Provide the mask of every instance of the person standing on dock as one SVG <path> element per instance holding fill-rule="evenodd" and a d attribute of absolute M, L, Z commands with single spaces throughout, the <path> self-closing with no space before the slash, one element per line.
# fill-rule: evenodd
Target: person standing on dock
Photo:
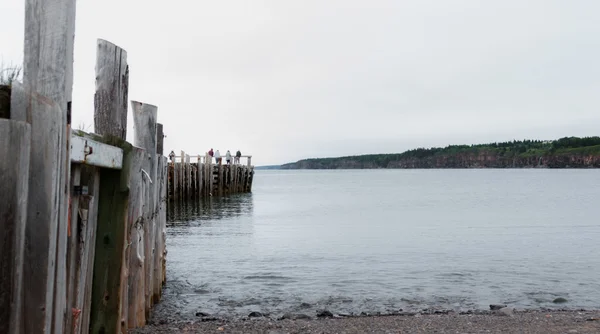
<path fill-rule="evenodd" d="M 211 158 L 211 160 L 214 155 L 213 149 L 212 147 L 208 153 Z"/>
<path fill-rule="evenodd" d="M 231 151 L 227 150 L 226 155 L 226 161 L 227 165 L 230 165 L 231 163 L 231 157 L 232 157 L 230 152 Z"/>
<path fill-rule="evenodd" d="M 234 164 L 240 164 L 241 152 L 239 149 L 236 153 L 234 161 Z"/>
<path fill-rule="evenodd" d="M 173 150 L 172 150 L 169 155 L 169 157 L 172 164 L 173 162 L 174 157 L 175 159 L 175 154 Z"/>
<path fill-rule="evenodd" d="M 221 164 L 221 158 L 222 160 L 219 150 L 215 150 L 217 151 L 214 154 L 215 160 L 217 164 Z"/>

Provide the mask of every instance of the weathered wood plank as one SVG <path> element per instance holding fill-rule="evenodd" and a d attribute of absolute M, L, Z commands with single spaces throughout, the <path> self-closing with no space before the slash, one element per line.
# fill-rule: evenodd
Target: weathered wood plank
<path fill-rule="evenodd" d="M 123 268 L 126 249 L 125 242 L 127 219 L 128 192 L 132 146 L 124 141 L 127 130 L 128 72 L 126 51 L 107 41 L 98 39 L 97 44 L 96 73 L 96 91 L 94 101 L 94 124 L 95 132 L 106 137 L 113 144 L 121 148 L 123 160 L 121 171 L 104 169 L 100 171 L 101 183 L 99 195 L 98 224 L 96 242 L 96 259 L 94 265 L 92 300 L 92 312 L 90 322 L 91 332 L 119 333 L 122 325 L 121 319 L 123 292 Z"/>
<path fill-rule="evenodd" d="M 178 169 L 177 165 L 174 160 L 173 162 L 171 162 L 173 166 L 173 178 L 170 180 L 173 184 L 172 188 L 173 190 L 173 197 L 176 202 L 179 198 L 179 194 L 178 177 L 179 177 L 178 173 Z"/>
<path fill-rule="evenodd" d="M 27 119 L 26 115 L 27 103 L 27 97 L 25 89 L 21 83 L 17 82 L 12 83 L 11 91 L 10 114 L 11 114 L 10 119 L 12 120 L 25 122 Z"/>
<path fill-rule="evenodd" d="M 122 170 L 100 169 L 100 181 L 98 218 L 93 280 L 90 333 L 119 333 L 121 329 L 121 321 L 120 317 L 122 302 L 122 270 L 125 247 L 125 229 L 127 225 L 129 193 L 129 186 L 128 181 L 130 177 L 132 156 L 132 145 L 124 141 L 114 142 L 124 150 L 124 162 Z"/>
<path fill-rule="evenodd" d="M 70 148 L 71 154 L 70 156 L 71 162 L 84 164 L 113 169 L 121 169 L 123 161 L 123 150 L 117 147 L 98 142 L 91 139 L 72 134 Z"/>
<path fill-rule="evenodd" d="M 201 156 L 199 155 L 198 154 L 197 159 L 196 178 L 196 198 L 199 199 L 201 198 L 202 190 L 202 169 Z"/>
<path fill-rule="evenodd" d="M 191 171 L 190 156 L 186 154 L 185 156 L 186 176 L 187 199 L 189 199 L 192 197 L 191 180 L 191 175 L 192 175 Z"/>
<path fill-rule="evenodd" d="M 67 310 L 71 310 L 75 308 L 77 278 L 79 251 L 79 241 L 80 237 L 79 232 L 79 198 L 80 198 L 79 194 L 71 193 L 70 196 L 70 212 L 68 222 L 67 274 L 67 292 Z M 72 167 L 71 180 L 71 184 L 75 187 L 81 187 L 81 166 L 77 165 Z M 65 327 L 65 331 L 67 331 L 74 328 L 73 316 L 72 312 L 67 312 L 64 319 Z"/>
<path fill-rule="evenodd" d="M 185 152 L 181 150 L 181 162 L 179 166 L 180 167 L 179 172 L 180 178 L 178 182 L 179 182 L 180 186 L 180 198 L 182 199 L 186 199 L 185 194 L 186 190 L 184 181 L 186 173 L 185 172 Z"/>
<path fill-rule="evenodd" d="M 32 126 L 32 137 L 30 189 L 38 189 L 35 194 L 29 193 L 29 212 L 26 236 L 28 246 L 25 251 L 26 265 L 24 272 L 24 279 L 27 285 L 36 288 L 26 289 L 24 311 L 29 315 L 24 330 L 37 333 L 63 333 L 63 321 L 66 311 L 66 292 L 64 279 L 56 283 L 56 277 L 63 278 L 65 274 L 66 254 L 66 245 L 68 177 L 68 169 L 67 106 L 71 92 L 72 60 L 73 49 L 70 40 L 73 36 L 74 30 L 75 0 L 25 0 L 25 31 L 23 79 L 26 95 L 37 97 L 27 98 L 26 119 Z"/>
<path fill-rule="evenodd" d="M 132 157 L 131 162 L 131 171 L 129 181 L 129 200 L 128 215 L 126 229 L 126 240 L 127 244 L 124 262 L 124 269 L 122 273 L 122 284 L 123 292 L 121 320 L 126 322 L 122 326 L 122 332 L 124 332 L 129 328 L 134 328 L 143 325 L 143 321 L 140 325 L 137 319 L 144 319 L 144 312 L 139 313 L 135 308 L 139 303 L 137 291 L 138 285 L 143 285 L 143 278 L 141 275 L 143 267 L 143 251 L 139 253 L 140 238 L 143 238 L 143 209 L 144 199 L 142 166 L 147 158 L 145 149 L 134 147 L 131 153 Z"/>
<path fill-rule="evenodd" d="M 75 293 L 75 297 L 73 333 L 80 334 L 89 333 L 89 328 L 90 318 L 93 270 L 96 242 L 96 234 L 100 177 L 97 168 L 89 166 L 82 166 L 81 179 L 81 184 L 88 186 L 88 196 L 81 196 L 80 203 L 81 224 L 78 243 L 79 259 L 78 257 L 77 283 Z"/>
<path fill-rule="evenodd" d="M 56 287 L 54 299 L 55 315 L 53 330 L 54 333 L 64 333 L 72 330 L 73 326 L 73 314 L 72 310 L 74 295 L 69 296 L 69 286 L 73 291 L 76 283 L 74 275 L 68 278 L 68 247 L 71 244 L 76 248 L 76 242 L 70 243 L 69 236 L 69 223 L 69 219 L 70 211 L 69 204 L 71 197 L 71 172 L 70 151 L 72 108 L 73 69 L 75 28 L 76 4 L 76 0 L 67 0 L 66 27 L 66 49 L 65 60 L 66 64 L 65 85 L 65 104 L 61 105 L 66 113 L 66 120 L 65 139 L 61 153 L 62 171 L 60 184 L 65 186 L 61 187 L 60 204 L 60 217 L 58 229 L 57 253 L 56 266 Z M 63 315 L 57 312 L 56 309 L 63 309 Z M 79 221 L 77 216 L 75 216 L 75 222 Z M 76 224 L 70 225 L 76 229 Z M 78 171 L 76 178 L 80 176 Z"/>
<path fill-rule="evenodd" d="M 29 111 L 31 118 L 31 149 L 29 179 L 29 189 L 36 189 L 28 194 L 28 215 L 26 231 L 25 265 L 23 270 L 25 283 L 29 288 L 24 290 L 24 312 L 28 314 L 24 332 L 41 333 L 50 333 L 52 329 L 52 323 L 54 312 L 63 314 L 61 310 L 54 310 L 53 305 L 55 286 L 57 243 L 57 234 L 59 226 L 60 194 L 60 188 L 65 186 L 60 184 L 63 165 L 61 159 L 64 140 L 64 129 L 62 119 L 63 113 L 56 103 L 36 94 L 30 94 Z"/>
<path fill-rule="evenodd" d="M 164 139 L 164 135 L 163 124 L 159 123 L 157 123 L 157 148 L 156 153 L 160 156 L 161 156 L 165 153 L 163 151 Z"/>
<path fill-rule="evenodd" d="M 212 196 L 213 192 L 213 184 L 214 180 L 212 170 L 213 170 L 212 163 L 212 157 L 207 153 L 206 155 L 205 172 L 207 188 L 207 196 Z"/>
<path fill-rule="evenodd" d="M 219 163 L 218 166 L 218 192 L 219 196 L 223 196 L 224 186 L 223 164 Z"/>
<path fill-rule="evenodd" d="M 158 189 L 157 196 L 156 239 L 155 244 L 156 254 L 154 258 L 154 272 L 153 276 L 154 280 L 153 287 L 153 303 L 155 304 L 160 300 L 164 278 L 164 270 L 166 235 L 166 209 L 165 205 L 166 201 L 166 183 L 167 163 L 166 158 L 161 156 L 157 161 L 158 165 L 158 172 L 157 183 Z"/>
<path fill-rule="evenodd" d="M 166 243 L 166 239 L 167 207 L 167 193 L 166 188 L 161 194 L 161 211 L 159 216 L 160 218 L 161 242 L 162 249 L 161 252 L 161 261 L 162 271 L 161 288 L 166 282 L 166 258 L 167 254 Z M 168 161 L 166 157 L 163 157 L 164 173 L 167 173 Z M 166 180 L 164 180 L 162 185 L 166 184 Z"/>
<path fill-rule="evenodd" d="M 31 129 L 30 125 L 24 122 L 0 119 L 0 179 L 0 193 L 3 197 L 0 203 L 0 333 L 14 334 L 21 333 L 24 326 L 25 316 L 22 312 L 23 301 L 22 297 L 23 287 L 23 268 L 26 224 L 27 218 L 27 207 L 30 152 Z"/>
<path fill-rule="evenodd" d="M 105 40 L 97 39 L 97 46 L 96 71 L 96 90 L 94 98 L 95 111 L 94 116 L 94 125 L 95 133 L 114 136 L 124 140 L 126 139 L 127 125 L 128 82 L 129 74 L 127 62 L 127 52 L 119 47 Z"/>
<path fill-rule="evenodd" d="M 134 145 L 146 149 L 147 158 L 143 167 L 149 179 L 150 183 L 148 199 L 147 204 L 144 210 L 145 222 L 144 227 L 145 245 L 145 282 L 147 283 L 145 287 L 146 317 L 147 319 L 152 305 L 153 283 L 153 268 L 154 258 L 156 251 L 154 248 L 156 243 L 157 225 L 155 219 L 157 191 L 157 165 L 156 144 L 157 146 L 156 131 L 157 107 L 149 104 L 132 101 L 132 107 L 134 119 Z"/>
<path fill-rule="evenodd" d="M 147 292 L 149 283 L 147 280 L 147 271 L 148 263 L 147 259 L 151 254 L 147 253 L 149 241 L 149 217 L 147 212 L 151 189 L 153 185 L 150 179 L 144 174 L 142 185 L 142 219 L 138 228 L 138 233 L 139 237 L 138 242 L 138 260 L 142 261 L 138 272 L 136 276 L 136 300 L 134 306 L 137 319 L 136 320 L 136 327 L 144 326 L 148 318 L 148 314 L 146 311 Z M 148 160 L 145 155 L 145 160 Z"/>

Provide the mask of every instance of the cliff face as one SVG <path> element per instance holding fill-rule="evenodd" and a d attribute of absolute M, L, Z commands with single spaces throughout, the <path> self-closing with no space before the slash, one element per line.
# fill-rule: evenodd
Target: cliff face
<path fill-rule="evenodd" d="M 508 156 L 502 156 L 485 153 L 467 154 L 445 155 L 438 156 L 421 159 L 411 159 L 395 161 L 389 163 L 386 168 L 537 168 L 600 168 L 600 156 L 586 155 L 563 155 L 531 156 L 527 157 L 517 156 L 512 157 Z"/>
<path fill-rule="evenodd" d="M 482 152 L 467 152 L 452 154 L 443 154 L 420 158 L 401 158 L 388 161 L 361 159 L 350 157 L 327 159 L 317 159 L 301 160 L 295 163 L 281 165 L 281 169 L 362 169 L 395 168 L 405 169 L 418 168 L 428 169 L 433 168 L 600 168 L 600 155 L 581 153 L 563 153 L 549 154 L 536 156 L 502 155 L 495 152 L 480 151 Z"/>

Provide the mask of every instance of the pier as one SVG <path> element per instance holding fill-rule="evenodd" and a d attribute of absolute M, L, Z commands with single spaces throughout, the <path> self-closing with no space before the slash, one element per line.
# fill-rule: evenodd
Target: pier
<path fill-rule="evenodd" d="M 194 163 L 183 151 L 178 161 L 169 162 L 163 151 L 164 129 L 157 121 L 158 106 L 129 100 L 129 67 L 125 50 L 105 40 L 97 39 L 94 106 L 94 131 L 89 133 L 71 128 L 71 114 L 85 111 L 85 106 L 72 105 L 75 0 L 26 0 L 23 80 L 2 88 L 3 96 L 0 109 L 0 333 L 80 334 L 87 333 L 127 333 L 128 329 L 145 326 L 152 308 L 159 301 L 166 278 L 166 227 L 167 203 L 251 191 L 254 170 L 249 156 L 245 156 L 245 165 L 214 164 L 208 156 L 197 156 Z M 133 142 L 127 142 L 127 109 L 133 112 Z"/>
<path fill-rule="evenodd" d="M 214 159 L 207 154 L 191 156 L 182 151 L 180 155 L 175 157 L 173 161 L 169 163 L 168 174 L 169 185 L 168 186 L 168 197 L 170 201 L 181 201 L 199 199 L 206 197 L 230 195 L 230 194 L 251 192 L 254 173 L 254 168 L 251 164 L 252 155 L 242 155 L 239 163 L 235 164 L 217 163 L 213 163 Z M 242 160 L 247 163 L 241 164 Z"/>

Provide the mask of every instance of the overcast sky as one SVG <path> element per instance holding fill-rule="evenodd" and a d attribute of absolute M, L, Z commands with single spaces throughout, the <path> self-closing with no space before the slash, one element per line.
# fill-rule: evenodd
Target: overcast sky
<path fill-rule="evenodd" d="M 130 99 L 158 105 L 158 118 L 165 128 L 165 154 L 172 149 L 201 155 L 210 148 L 252 154 L 255 165 L 278 164 L 304 158 L 404 151 L 412 148 L 522 139 L 553 139 L 564 136 L 592 136 L 600 133 L 600 1 L 504 0 L 491 1 L 311 0 L 294 1 L 116 0 L 80 0 L 77 5 L 73 106 L 73 125 L 86 124 L 93 132 L 93 105 L 96 38 L 106 39 L 127 50 L 130 69 Z M 0 57 L 6 62 L 22 62 L 24 2 L 20 0 L 0 0 Z M 132 136 L 132 118 L 129 114 L 129 140 Z"/>

